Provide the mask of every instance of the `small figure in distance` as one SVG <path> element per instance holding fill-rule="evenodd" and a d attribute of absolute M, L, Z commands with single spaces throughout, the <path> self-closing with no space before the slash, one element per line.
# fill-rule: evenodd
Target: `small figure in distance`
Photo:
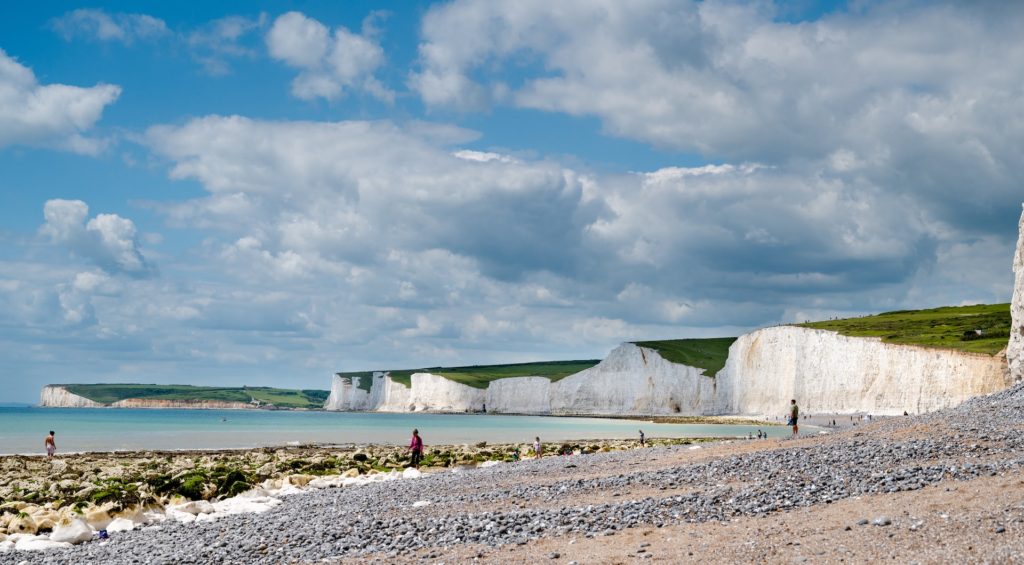
<path fill-rule="evenodd" d="M 419 435 L 418 429 L 414 429 L 412 432 L 411 442 L 409 446 L 409 450 L 411 454 L 411 458 L 410 465 L 415 468 L 418 468 L 419 464 L 422 459 L 423 449 L 423 443 L 422 439 Z"/>
<path fill-rule="evenodd" d="M 789 420 L 787 425 L 792 426 L 793 431 L 792 438 L 798 437 L 799 409 L 795 399 L 791 399 L 790 414 Z"/>
<path fill-rule="evenodd" d="M 533 445 L 533 449 L 535 454 L 535 458 L 537 459 L 541 458 L 542 454 L 542 445 L 540 441 L 539 436 L 537 436 Z"/>
<path fill-rule="evenodd" d="M 761 429 L 758 429 L 757 436 L 758 439 L 763 439 L 764 435 Z"/>
<path fill-rule="evenodd" d="M 56 448 L 55 443 L 55 432 L 51 430 L 48 436 L 44 439 L 44 444 L 48 457 L 53 457 L 55 453 Z"/>
<path fill-rule="evenodd" d="M 644 430 L 639 430 L 639 442 L 641 447 L 645 447 L 645 435 L 643 431 Z"/>

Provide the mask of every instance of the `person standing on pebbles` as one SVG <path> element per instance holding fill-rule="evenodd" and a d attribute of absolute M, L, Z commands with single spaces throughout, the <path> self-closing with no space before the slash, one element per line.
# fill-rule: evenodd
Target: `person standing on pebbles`
<path fill-rule="evenodd" d="M 418 468 L 423 454 L 423 443 L 422 439 L 419 435 L 418 429 L 414 429 L 412 432 L 411 442 L 409 446 L 409 450 L 411 454 L 411 467 Z"/>
<path fill-rule="evenodd" d="M 787 425 L 792 426 L 793 433 L 792 434 L 792 438 L 798 438 L 798 432 L 799 409 L 795 399 L 791 399 L 790 414 L 789 420 Z"/>
<path fill-rule="evenodd" d="M 44 446 L 46 450 L 48 457 L 53 457 L 55 453 L 56 448 L 55 443 L 55 431 L 50 431 L 48 437 L 47 435 L 44 441 Z"/>
<path fill-rule="evenodd" d="M 641 447 L 645 447 L 645 435 L 643 431 L 644 430 L 639 430 L 639 442 Z"/>
<path fill-rule="evenodd" d="M 533 445 L 535 456 L 536 460 L 537 459 L 541 458 L 542 454 L 542 445 L 540 441 L 539 436 L 537 436 Z"/>

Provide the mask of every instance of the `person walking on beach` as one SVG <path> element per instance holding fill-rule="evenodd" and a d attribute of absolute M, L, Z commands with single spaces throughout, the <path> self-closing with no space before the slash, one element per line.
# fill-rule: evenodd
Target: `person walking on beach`
<path fill-rule="evenodd" d="M 792 437 L 795 438 L 798 436 L 798 432 L 799 410 L 795 399 L 791 399 L 790 413 L 790 417 L 787 425 L 791 425 L 793 430 Z"/>
<path fill-rule="evenodd" d="M 643 431 L 644 430 L 639 430 L 640 446 L 643 447 L 645 446 L 645 435 Z"/>
<path fill-rule="evenodd" d="M 542 454 L 542 446 L 539 437 L 535 437 L 535 441 L 533 445 L 535 455 L 536 460 L 537 459 L 541 458 Z"/>
<path fill-rule="evenodd" d="M 422 458 L 423 452 L 423 443 L 422 439 L 419 435 L 418 429 L 413 429 L 411 441 L 409 446 L 409 450 L 411 454 L 411 466 L 417 469 Z"/>
<path fill-rule="evenodd" d="M 55 443 L 55 432 L 51 430 L 44 440 L 44 444 L 48 457 L 54 456 L 56 448 Z"/>

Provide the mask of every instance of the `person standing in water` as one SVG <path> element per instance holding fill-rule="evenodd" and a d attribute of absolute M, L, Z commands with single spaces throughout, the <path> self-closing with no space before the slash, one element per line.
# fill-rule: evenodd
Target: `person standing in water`
<path fill-rule="evenodd" d="M 422 439 L 419 435 L 418 429 L 413 429 L 411 441 L 409 446 L 409 450 L 411 454 L 411 466 L 414 468 L 418 468 L 419 464 L 422 459 L 423 451 L 423 443 Z"/>
<path fill-rule="evenodd" d="M 542 445 L 540 441 L 539 436 L 537 436 L 533 445 L 534 452 L 537 459 L 541 458 L 542 452 Z"/>
<path fill-rule="evenodd" d="M 794 438 L 798 437 L 798 432 L 799 410 L 795 399 L 791 399 L 790 414 L 788 425 L 791 425 L 793 430 L 792 437 Z"/>
<path fill-rule="evenodd" d="M 48 457 L 54 456 L 56 448 L 55 443 L 55 432 L 51 430 L 44 440 L 44 444 Z"/>

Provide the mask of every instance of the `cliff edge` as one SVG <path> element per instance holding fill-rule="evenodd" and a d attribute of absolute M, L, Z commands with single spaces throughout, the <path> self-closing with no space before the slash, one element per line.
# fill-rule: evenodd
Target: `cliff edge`
<path fill-rule="evenodd" d="M 861 412 L 883 415 L 901 415 L 905 411 L 916 414 L 954 406 L 970 398 L 1003 390 L 1013 382 L 1006 374 L 1003 356 L 885 343 L 876 338 L 846 336 L 832 331 L 791 326 L 781 326 L 758 330 L 740 337 L 731 348 L 725 368 L 719 373 L 720 407 L 725 413 L 782 415 L 791 399 L 796 399 L 804 412 L 846 413 Z"/>
<path fill-rule="evenodd" d="M 84 397 L 69 392 L 64 386 L 54 385 L 47 385 L 42 388 L 40 396 L 40 407 L 70 407 L 74 408 L 87 407 L 103 407 L 104 405 Z"/>
<path fill-rule="evenodd" d="M 1019 235 L 1012 268 L 1015 276 L 1015 281 L 1011 306 L 1011 320 L 1010 337 L 1006 355 L 1011 379 L 1017 381 L 1024 379 L 1024 211 L 1019 222 Z"/>

